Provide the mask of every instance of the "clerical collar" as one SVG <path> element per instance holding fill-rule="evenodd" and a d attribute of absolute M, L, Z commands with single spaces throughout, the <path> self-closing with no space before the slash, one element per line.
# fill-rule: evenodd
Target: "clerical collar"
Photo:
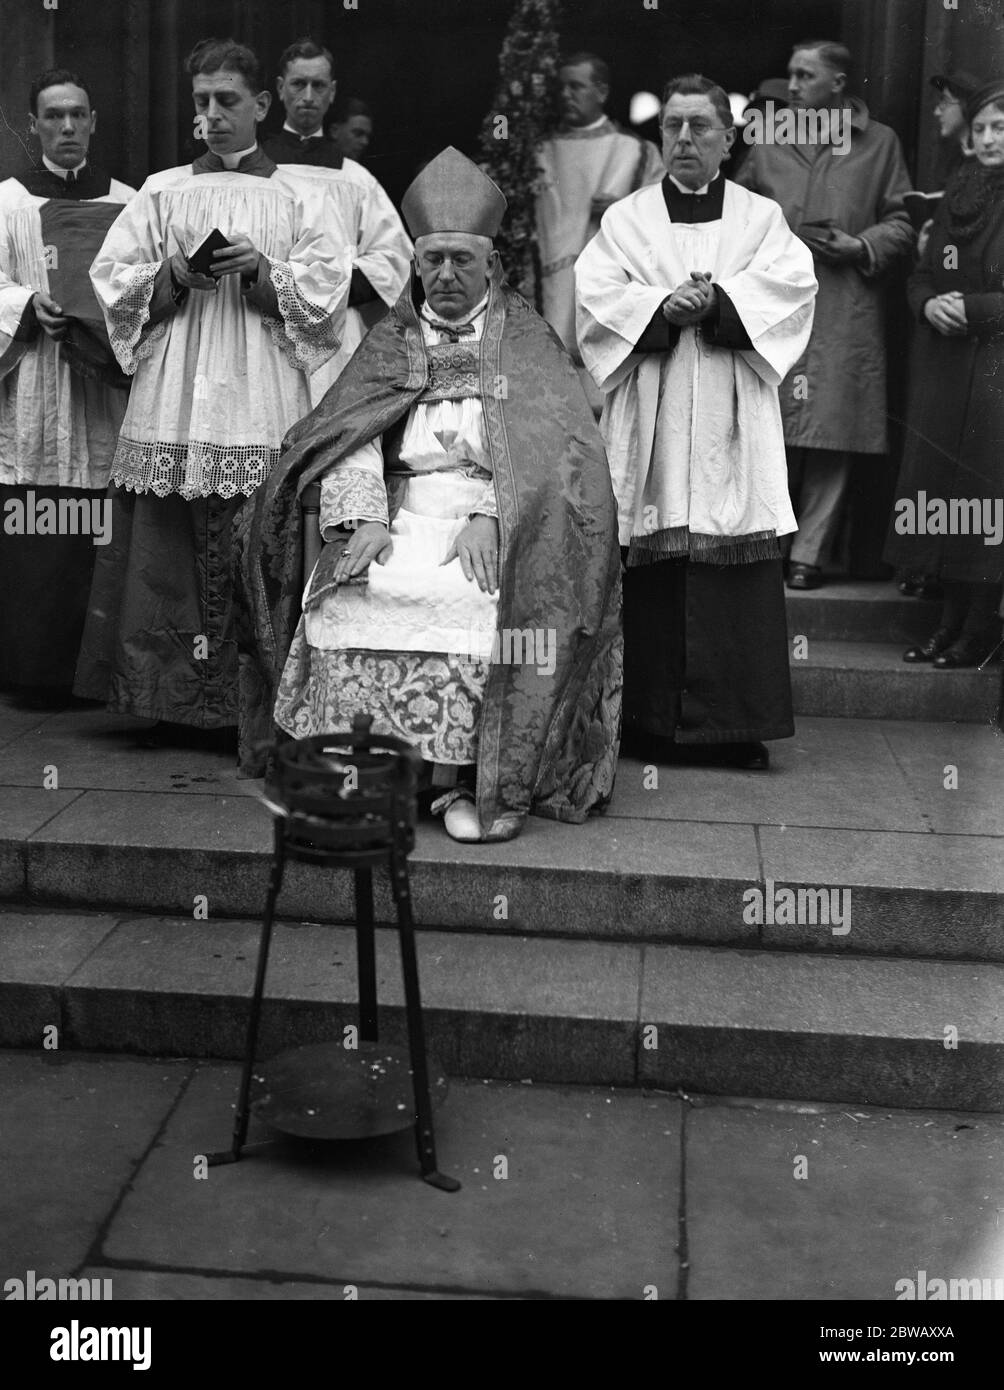
<path fill-rule="evenodd" d="M 219 155 L 224 170 L 233 171 L 237 169 L 243 159 L 253 154 L 257 148 L 257 141 L 249 147 L 237 152 Z"/>
<path fill-rule="evenodd" d="M 720 173 L 716 174 L 714 179 L 696 190 L 688 188 L 679 181 L 670 173 L 666 176 L 683 196 L 703 196 L 707 194 L 711 185 L 720 177 Z"/>
<path fill-rule="evenodd" d="M 718 176 L 702 189 L 694 192 L 682 186 L 678 180 L 667 174 L 660 184 L 670 222 L 695 225 L 718 221 L 723 217 L 725 194 L 728 185 L 724 177 Z"/>
<path fill-rule="evenodd" d="M 283 131 L 293 135 L 302 141 L 305 140 L 323 138 L 323 126 L 319 125 L 315 130 L 305 135 L 287 122 L 283 126 Z"/>
<path fill-rule="evenodd" d="M 86 157 L 81 163 L 71 170 L 56 164 L 43 154 L 42 159 L 43 165 L 53 174 L 65 181 L 69 173 L 73 173 L 75 177 L 79 176 L 81 172 L 86 166 L 87 162 Z"/>
<path fill-rule="evenodd" d="M 208 150 L 192 163 L 193 174 L 198 175 L 216 174 L 222 172 L 233 172 L 265 178 L 270 178 L 276 169 L 276 164 L 264 151 L 261 146 L 256 144 L 247 150 L 223 156 Z"/>
<path fill-rule="evenodd" d="M 575 126 L 564 124 L 560 127 L 563 134 L 584 134 L 598 130 L 608 123 L 608 118 L 605 113 L 596 120 L 586 125 Z"/>
<path fill-rule="evenodd" d="M 446 333 L 455 338 L 472 334 L 474 321 L 485 311 L 489 297 L 487 292 L 482 299 L 463 319 L 453 320 L 447 320 L 440 318 L 434 314 L 427 301 L 423 301 L 420 309 L 420 313 L 423 319 L 438 331 Z"/>

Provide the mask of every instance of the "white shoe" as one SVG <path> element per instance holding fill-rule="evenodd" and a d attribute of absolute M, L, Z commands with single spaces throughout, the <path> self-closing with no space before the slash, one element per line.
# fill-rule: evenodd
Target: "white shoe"
<path fill-rule="evenodd" d="M 475 804 L 466 798 L 458 798 L 445 810 L 444 823 L 446 831 L 454 840 L 464 842 L 477 842 L 483 838 Z"/>

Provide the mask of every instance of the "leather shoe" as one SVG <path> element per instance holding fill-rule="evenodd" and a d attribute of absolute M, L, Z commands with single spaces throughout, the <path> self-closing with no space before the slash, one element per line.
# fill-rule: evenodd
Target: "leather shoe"
<path fill-rule="evenodd" d="M 922 643 L 909 648 L 903 655 L 903 661 L 912 664 L 932 662 L 955 641 L 956 633 L 944 628 L 939 628 Z"/>
<path fill-rule="evenodd" d="M 961 638 L 936 656 L 933 662 L 933 668 L 940 670 L 953 670 L 977 667 L 993 653 L 993 643 L 982 640 L 969 640 Z"/>
<path fill-rule="evenodd" d="M 769 770 L 769 751 L 763 742 L 735 742 L 705 746 L 712 760 L 722 766 L 747 770 Z"/>
<path fill-rule="evenodd" d="M 820 587 L 823 582 L 821 567 L 813 566 L 799 562 L 791 562 L 786 582 L 788 589 L 799 590 L 812 590 Z"/>

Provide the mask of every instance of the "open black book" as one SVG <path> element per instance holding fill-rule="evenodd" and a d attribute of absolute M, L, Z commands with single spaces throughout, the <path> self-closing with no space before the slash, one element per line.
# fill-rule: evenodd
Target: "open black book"
<path fill-rule="evenodd" d="M 213 257 L 216 251 L 229 247 L 231 244 L 223 234 L 215 227 L 187 259 L 189 269 L 194 273 L 210 276 L 213 268 Z"/>
<path fill-rule="evenodd" d="M 915 230 L 919 232 L 926 222 L 933 218 L 943 195 L 943 191 L 934 193 L 924 193 L 917 191 L 912 191 L 904 195 L 904 207 L 908 214 Z"/>

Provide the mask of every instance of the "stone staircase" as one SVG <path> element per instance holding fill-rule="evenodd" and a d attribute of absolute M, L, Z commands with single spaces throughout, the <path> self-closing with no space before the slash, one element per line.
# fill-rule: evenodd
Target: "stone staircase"
<path fill-rule="evenodd" d="M 789 634 L 793 642 L 792 675 L 796 713 L 848 718 L 909 719 L 982 723 L 993 719 L 1000 691 L 1000 665 L 992 665 L 984 670 L 937 671 L 926 665 L 907 665 L 901 660 L 904 648 L 927 637 L 937 625 L 940 603 L 902 597 L 893 583 L 834 583 L 814 592 L 787 591 Z"/>
<path fill-rule="evenodd" d="M 791 635 L 806 638 L 806 656 L 792 662 L 799 716 L 796 738 L 773 745 L 771 774 L 680 768 L 652 770 L 625 758 L 609 814 L 577 829 L 532 818 L 519 840 L 496 846 L 457 846 L 434 824 L 421 824 L 411 869 L 424 997 L 432 1042 L 449 1073 L 526 1081 L 632 1085 L 790 1099 L 991 1110 L 1004 1108 L 1004 823 L 1001 739 L 989 721 L 1000 671 L 944 673 L 902 666 L 900 648 L 929 629 L 931 612 L 888 586 L 861 585 L 789 597 Z M 62 1047 L 164 1055 L 239 1056 L 270 853 L 271 823 L 255 784 L 237 780 L 230 759 L 207 752 L 135 748 L 136 723 L 91 710 L 34 717 L 8 708 L 0 722 L 0 1045 L 38 1048 L 53 1024 Z M 349 876 L 293 864 L 288 871 L 270 968 L 261 1052 L 337 1036 L 354 1020 L 355 971 Z M 379 931 L 378 957 L 385 1036 L 402 1038 L 402 1002 L 395 933 Z M 807 889 L 832 889 L 851 912 L 826 922 L 811 914 L 823 901 Z M 803 889 L 802 925 L 786 922 L 782 901 Z M 380 874 L 375 897 L 379 922 L 392 919 L 387 882 Z M 58 788 L 43 789 L 42 768 L 59 769 Z"/>

